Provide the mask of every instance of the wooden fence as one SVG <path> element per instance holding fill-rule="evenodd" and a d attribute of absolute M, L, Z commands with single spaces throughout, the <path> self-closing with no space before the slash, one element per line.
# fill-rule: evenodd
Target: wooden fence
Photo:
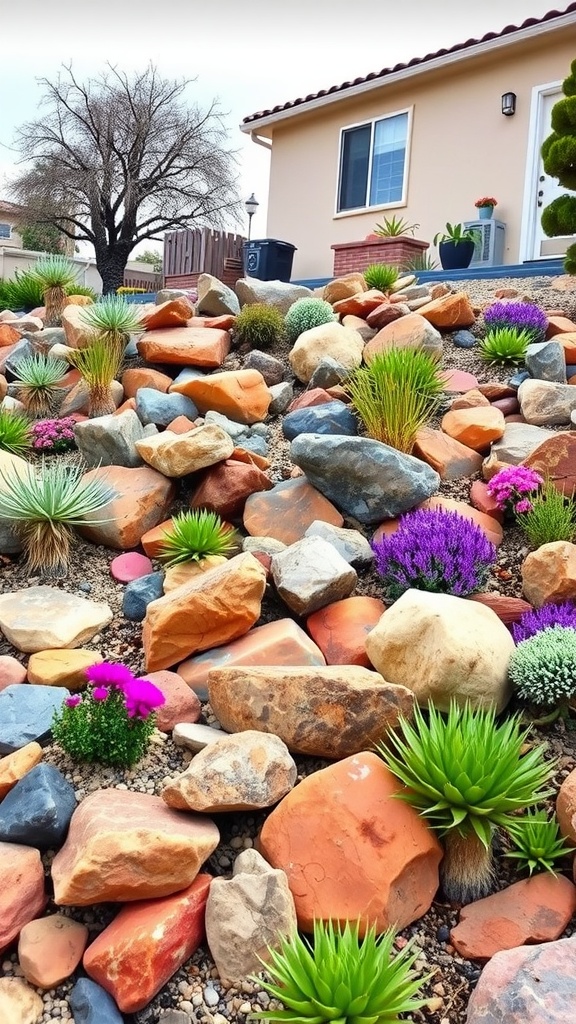
<path fill-rule="evenodd" d="M 124 273 L 123 285 L 127 287 L 143 288 L 148 292 L 156 292 L 162 288 L 162 273 L 130 270 L 126 269 Z"/>
<path fill-rule="evenodd" d="M 195 288 L 200 274 L 205 273 L 211 274 L 232 288 L 243 273 L 243 251 L 242 246 L 245 239 L 242 235 L 221 232 L 206 228 L 193 228 L 166 233 L 164 240 L 164 259 L 163 270 L 165 287 Z"/>

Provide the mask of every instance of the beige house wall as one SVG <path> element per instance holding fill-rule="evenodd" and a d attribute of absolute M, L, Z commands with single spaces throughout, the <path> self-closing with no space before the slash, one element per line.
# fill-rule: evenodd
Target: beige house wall
<path fill-rule="evenodd" d="M 526 166 L 528 158 L 530 112 L 533 87 L 563 80 L 576 54 L 576 24 L 555 32 L 436 70 L 420 73 L 407 81 L 386 85 L 357 97 L 285 120 L 260 131 L 261 136 L 273 134 L 267 236 L 296 244 L 292 279 L 331 277 L 333 266 L 332 243 L 363 239 L 383 217 L 395 215 L 420 224 L 415 236 L 429 241 L 445 224 L 476 219 L 475 199 L 491 194 L 499 200 L 495 215 L 506 224 L 504 263 L 518 263 Z M 406 204 L 371 208 L 368 212 L 336 214 L 340 129 L 403 109 L 413 109 Z M 510 90 L 517 94 L 516 115 L 507 118 L 501 114 L 501 95 Z"/>

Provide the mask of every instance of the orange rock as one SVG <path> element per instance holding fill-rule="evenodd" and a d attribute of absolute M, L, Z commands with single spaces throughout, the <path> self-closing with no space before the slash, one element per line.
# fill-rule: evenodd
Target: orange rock
<path fill-rule="evenodd" d="M 269 459 L 254 452 L 249 451 L 237 445 L 234 449 L 230 457 L 232 460 L 248 464 L 252 464 L 262 470 L 268 469 L 270 467 L 271 463 Z"/>
<path fill-rule="evenodd" d="M 189 583 L 191 579 L 209 571 L 227 562 L 227 557 L 218 555 L 207 555 L 199 561 L 192 560 L 170 566 L 165 569 L 163 584 L 163 590 L 164 594 L 168 594 L 184 584 Z"/>
<path fill-rule="evenodd" d="M 569 332 L 555 335 L 553 339 L 562 345 L 565 359 L 567 365 L 574 365 L 576 362 L 576 332 L 571 331 Z"/>
<path fill-rule="evenodd" d="M 270 393 L 260 372 L 253 369 L 226 371 L 172 385 L 170 391 L 183 394 L 192 399 L 201 415 L 212 409 L 239 423 L 252 424 L 263 420 L 267 413 L 271 398 Z"/>
<path fill-rule="evenodd" d="M 168 300 L 158 305 L 151 311 L 145 314 L 142 320 L 143 325 L 147 331 L 158 329 L 176 327 L 185 325 L 187 321 L 194 313 L 194 309 L 190 302 L 183 296 L 174 299 Z"/>
<path fill-rule="evenodd" d="M 164 541 L 166 532 L 170 531 L 172 527 L 172 519 L 167 519 L 148 530 L 141 537 L 140 543 L 146 555 L 150 558 L 157 558 L 161 550 L 163 541 Z"/>
<path fill-rule="evenodd" d="M 451 411 L 460 409 L 464 409 L 482 406 L 488 406 L 490 402 L 477 387 L 454 399 L 450 407 Z"/>
<path fill-rule="evenodd" d="M 49 989 L 60 985 L 73 974 L 81 960 L 89 935 L 88 928 L 83 924 L 61 914 L 52 914 L 47 917 L 27 923 L 20 933 L 18 948 L 18 961 L 25 978 L 30 984 L 40 988 Z"/>
<path fill-rule="evenodd" d="M 576 845 L 576 769 L 573 769 L 562 783 L 559 790 L 556 803 L 556 813 L 562 835 L 572 844 Z"/>
<path fill-rule="evenodd" d="M 492 609 L 501 621 L 508 626 L 519 621 L 524 614 L 532 609 L 532 606 L 527 602 L 519 598 L 515 598 L 496 593 L 479 593 L 468 596 L 468 600 L 472 600 L 482 604 Z"/>
<path fill-rule="evenodd" d="M 320 388 L 314 388 L 305 391 L 291 402 L 287 410 L 289 412 L 304 408 L 313 407 L 323 404 L 332 400 L 332 396 L 327 390 Z"/>
<path fill-rule="evenodd" d="M 429 303 L 419 308 L 418 313 L 426 319 L 436 328 L 442 330 L 454 330 L 471 326 L 475 321 L 475 316 L 467 292 L 459 292 L 454 294 L 448 294 L 434 299 Z"/>
<path fill-rule="evenodd" d="M 353 315 L 365 319 L 370 312 L 386 301 L 386 296 L 381 291 L 374 289 L 370 289 L 363 292 L 358 292 L 354 295 L 342 299 L 332 303 L 334 311 L 343 317 L 347 315 Z"/>
<path fill-rule="evenodd" d="M 11 789 L 33 768 L 42 760 L 43 754 L 41 746 L 36 742 L 31 742 L 17 750 L 0 759 L 0 801 L 4 798 Z"/>
<path fill-rule="evenodd" d="M 136 400 L 133 398 L 128 398 L 118 407 L 112 415 L 119 415 L 127 410 L 136 411 Z M 87 419 L 87 416 L 83 416 L 82 419 Z"/>
<path fill-rule="evenodd" d="M 327 522 L 335 526 L 342 527 L 344 521 L 338 510 L 303 477 L 281 482 L 268 492 L 258 492 L 249 496 L 245 505 L 243 521 L 245 528 L 250 535 L 272 537 L 288 545 L 303 538 L 306 530 L 316 520 Z"/>
<path fill-rule="evenodd" d="M 550 315 L 548 326 L 546 333 L 546 339 L 554 338 L 558 335 L 569 333 L 576 333 L 576 324 L 571 320 L 564 316 Z"/>
<path fill-rule="evenodd" d="M 143 626 L 142 640 L 147 670 L 152 671 L 171 667 L 192 654 L 235 640 L 247 632 L 259 618 L 261 603 L 266 584 L 266 572 L 260 563 L 249 553 L 243 553 L 232 558 L 225 564 L 203 574 L 148 605 Z"/>
<path fill-rule="evenodd" d="M 145 367 L 139 367 L 125 370 L 122 376 L 121 381 L 126 397 L 131 398 L 135 397 L 138 390 L 142 387 L 151 388 L 159 391 L 163 393 L 167 393 L 168 389 L 173 382 L 171 377 L 156 370 Z"/>
<path fill-rule="evenodd" d="M 65 332 L 66 343 L 69 347 L 76 348 L 85 347 L 90 341 L 94 335 L 94 330 L 85 321 L 82 307 L 74 304 L 64 306 L 61 317 L 62 322 L 62 326 Z"/>
<path fill-rule="evenodd" d="M 462 908 L 459 922 L 450 934 L 450 941 L 460 955 L 468 959 L 487 960 L 502 950 L 515 948 L 528 943 L 538 943 L 555 940 L 562 934 L 576 910 L 576 886 L 564 876 L 542 872 Z"/>
<path fill-rule="evenodd" d="M 412 454 L 427 463 L 438 472 L 442 480 L 452 480 L 470 476 L 480 471 L 482 463 L 482 456 L 472 449 L 439 430 L 426 427 L 418 431 Z"/>
<path fill-rule="evenodd" d="M 132 1013 L 144 1008 L 176 972 L 192 955 L 204 940 L 205 909 L 212 877 L 207 874 L 199 874 L 191 885 L 179 893 L 159 899 L 140 901 L 122 908 L 117 916 L 96 938 L 84 955 L 83 966 L 89 976 L 111 994 L 122 1013 Z"/>
<path fill-rule="evenodd" d="M 87 686 L 86 669 L 104 660 L 101 652 L 78 648 L 76 649 L 51 649 L 31 654 L 28 664 L 28 682 L 39 685 L 56 686 L 62 686 L 74 691 L 83 689 Z"/>
<path fill-rule="evenodd" d="M 500 439 L 504 433 L 505 427 L 504 417 L 501 411 L 491 406 L 481 406 L 465 409 L 451 410 L 444 415 L 441 422 L 442 430 L 448 435 L 477 452 L 486 452 L 492 442 Z"/>
<path fill-rule="evenodd" d="M 226 520 L 235 519 L 241 516 L 247 497 L 256 492 L 271 490 L 273 483 L 266 474 L 254 465 L 231 459 L 227 459 L 207 469 L 201 482 L 191 495 L 189 502 L 191 508 L 203 508 L 216 513 Z"/>
<path fill-rule="evenodd" d="M 219 368 L 229 351 L 230 343 L 229 333 L 220 329 L 183 326 L 148 331 L 137 343 L 138 352 L 147 362 L 211 368 Z"/>
<path fill-rule="evenodd" d="M 39 851 L 31 847 L 13 843 L 0 842 L 0 954 L 4 951 L 19 934 L 24 925 L 42 913 L 46 905 L 44 870 Z"/>
<path fill-rule="evenodd" d="M 391 347 L 422 349 L 437 358 L 441 358 L 442 346 L 441 337 L 436 330 L 432 328 L 430 324 L 416 312 L 412 312 L 389 323 L 384 327 L 366 344 L 363 354 L 364 362 L 370 363 L 375 355 Z"/>
<path fill-rule="evenodd" d="M 202 710 L 200 702 L 197 696 L 187 684 L 179 673 L 164 670 L 162 671 L 149 673 L 144 677 L 158 687 L 165 697 L 165 703 L 156 710 L 155 715 L 156 727 L 163 732 L 171 732 L 176 724 L 183 722 L 193 723 L 198 721 Z"/>
<path fill-rule="evenodd" d="M 504 515 L 493 495 L 488 492 L 487 485 L 484 481 L 479 480 L 475 480 L 472 484 L 470 491 L 470 502 L 473 507 L 485 514 L 490 516 L 500 523 L 503 523 Z"/>
<path fill-rule="evenodd" d="M 306 621 L 306 627 L 323 654 L 328 665 L 359 665 L 368 668 L 372 666 L 365 649 L 366 636 L 387 609 L 380 599 L 364 596 L 354 596 L 329 605 L 310 615 Z"/>
<path fill-rule="evenodd" d="M 205 327 L 210 328 L 217 328 L 222 330 L 229 331 L 234 327 L 236 320 L 236 316 L 233 314 L 222 314 L 217 316 L 203 318 Z"/>
<path fill-rule="evenodd" d="M 528 554 L 521 568 L 523 594 L 534 607 L 539 608 L 548 603 L 559 603 L 576 599 L 576 545 L 566 541 L 558 541 L 545 544 Z"/>
<path fill-rule="evenodd" d="M 396 796 L 402 786 L 375 754 L 366 752 L 350 757 L 308 776 L 273 810 L 264 823 L 258 842 L 259 850 L 272 866 L 286 872 L 295 903 L 299 927 L 312 932 L 314 920 L 360 921 L 362 930 L 374 922 L 378 933 L 390 926 L 401 929 L 424 915 L 430 907 L 438 887 L 438 867 L 442 854 L 439 842 L 415 810 Z"/>
<path fill-rule="evenodd" d="M 8 346 L 12 346 L 21 340 L 20 332 L 10 325 L 8 324 L 0 324 L 0 347 Z"/>
<path fill-rule="evenodd" d="M 369 290 L 363 275 L 357 271 L 330 281 L 324 288 L 322 294 L 322 298 L 326 301 L 332 304 L 343 299 L 347 299 L 354 295 Z"/>
<path fill-rule="evenodd" d="M 570 498 L 576 489 L 576 434 L 571 432 L 560 432 L 549 438 L 540 445 L 526 458 L 522 464 L 538 472 L 544 479 L 548 478 L 552 481 L 557 490 Z"/>
<path fill-rule="evenodd" d="M 138 546 L 143 535 L 164 518 L 171 507 L 176 492 L 175 483 L 148 466 L 134 468 L 109 466 L 94 469 L 85 474 L 82 479 L 86 481 L 96 478 L 105 479 L 117 494 L 103 511 L 102 516 L 109 521 L 83 526 L 78 528 L 83 537 L 97 544 L 103 544 L 118 550 L 128 550 Z"/>
<path fill-rule="evenodd" d="M 84 306 L 88 306 L 94 304 L 90 296 L 84 295 L 71 294 L 67 296 L 66 301 L 68 305 Z"/>
<path fill-rule="evenodd" d="M 465 502 L 455 500 L 439 495 L 435 495 L 421 503 L 417 508 L 442 508 L 457 512 L 462 516 L 471 520 L 481 527 L 490 541 L 497 546 L 503 541 L 503 530 L 501 524 L 492 517 L 472 507 Z"/>

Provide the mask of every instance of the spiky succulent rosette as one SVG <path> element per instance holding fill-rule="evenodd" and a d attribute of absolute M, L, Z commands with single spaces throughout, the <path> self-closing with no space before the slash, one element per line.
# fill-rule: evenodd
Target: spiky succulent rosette
<path fill-rule="evenodd" d="M 531 875 L 535 871 L 546 870 L 555 875 L 554 865 L 557 861 L 573 852 L 575 848 L 564 841 L 556 817 L 549 818 L 545 810 L 541 809 L 532 812 L 528 811 L 524 816 L 513 820 L 508 827 L 515 849 L 506 853 L 507 857 L 516 860 L 519 866 Z"/>
<path fill-rule="evenodd" d="M 191 511 L 182 512 L 172 518 L 171 526 L 164 532 L 157 557 L 169 567 L 188 561 L 199 561 L 210 555 L 227 555 L 235 547 L 237 540 L 236 530 L 223 522 L 220 516 L 211 511 L 195 509 Z"/>

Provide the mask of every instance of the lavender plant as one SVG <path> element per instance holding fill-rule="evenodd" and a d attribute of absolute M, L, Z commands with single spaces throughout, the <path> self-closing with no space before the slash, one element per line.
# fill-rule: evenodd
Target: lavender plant
<path fill-rule="evenodd" d="M 570 626 L 555 625 L 538 632 L 529 638 L 519 643 L 511 657 L 509 665 L 509 675 L 521 698 L 530 703 L 551 708 L 565 705 L 576 692 L 576 630 Z"/>
<path fill-rule="evenodd" d="M 487 491 L 496 501 L 500 510 L 509 515 L 528 512 L 532 510 L 532 502 L 530 498 L 544 482 L 542 477 L 536 472 L 528 467 L 512 465 L 499 471 L 487 484 Z"/>
<path fill-rule="evenodd" d="M 427 509 L 410 512 L 401 517 L 397 531 L 372 543 L 377 570 L 382 577 L 387 600 L 396 600 L 407 590 L 411 588 L 432 592 L 464 596 L 479 591 L 487 580 L 490 569 L 496 559 L 496 549 L 478 525 L 454 511 L 442 509 Z"/>
<path fill-rule="evenodd" d="M 484 311 L 484 321 L 488 331 L 493 331 L 505 328 L 514 328 L 520 331 L 525 331 L 529 333 L 531 343 L 543 341 L 548 325 L 548 319 L 545 313 L 532 303 L 509 301 L 496 301 Z"/>
<path fill-rule="evenodd" d="M 559 604 L 549 603 L 538 609 L 532 609 L 524 613 L 518 623 L 512 624 L 512 633 L 514 640 L 517 645 L 544 630 L 558 625 L 576 630 L 576 605 L 571 602 L 565 602 Z"/>

